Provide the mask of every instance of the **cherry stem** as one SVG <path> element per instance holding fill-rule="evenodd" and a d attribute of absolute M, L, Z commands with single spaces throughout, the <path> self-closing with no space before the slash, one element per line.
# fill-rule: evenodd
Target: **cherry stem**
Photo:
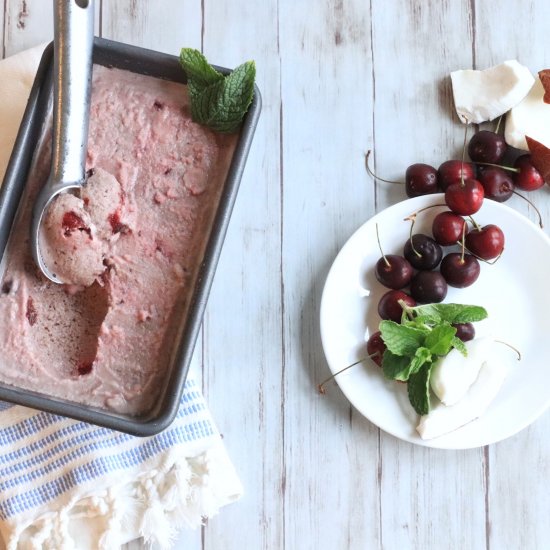
<path fill-rule="evenodd" d="M 499 343 L 504 345 L 515 351 L 518 357 L 517 360 L 520 361 L 522 357 L 520 351 L 516 348 L 510 344 L 504 341 L 499 340 L 495 340 L 496 343 Z"/>
<path fill-rule="evenodd" d="M 411 223 L 410 230 L 409 238 L 411 246 L 411 248 L 416 256 L 421 259 L 422 255 L 422 254 L 417 251 L 414 246 L 413 239 L 413 229 L 416 219 L 416 215 L 415 215 L 410 218 Z"/>
<path fill-rule="evenodd" d="M 370 358 L 379 355 L 378 350 L 372 354 L 360 359 L 357 361 L 335 373 L 318 385 L 317 389 L 320 394 L 325 394 L 326 392 L 324 386 L 338 375 L 351 368 L 365 361 Z"/>
<path fill-rule="evenodd" d="M 481 227 L 474 219 L 472 216 L 469 216 L 469 218 L 477 231 L 481 231 L 482 228 Z"/>
<path fill-rule="evenodd" d="M 461 263 L 464 263 L 465 251 L 466 247 L 465 244 L 465 240 L 466 228 L 467 224 L 465 223 L 464 223 L 462 232 L 461 249 L 462 247 L 461 254 Z"/>
<path fill-rule="evenodd" d="M 495 134 L 498 134 L 499 130 L 503 115 L 502 115 L 498 118 L 497 125 L 495 130 Z"/>
<path fill-rule="evenodd" d="M 533 202 L 523 195 L 514 190 L 513 193 L 514 194 L 526 201 L 529 205 L 531 205 L 537 214 L 539 219 L 539 225 L 542 230 L 544 228 L 543 223 L 542 216 L 540 212 Z"/>
<path fill-rule="evenodd" d="M 417 215 L 424 211 L 437 207 L 446 207 L 447 205 L 443 203 L 439 203 L 441 204 L 436 204 L 424 207 L 414 212 L 405 218 L 404 217 L 404 221 L 410 221 L 415 220 Z"/>
<path fill-rule="evenodd" d="M 372 150 L 368 150 L 365 157 L 365 163 L 366 169 L 369 175 L 376 180 L 391 184 L 404 184 L 404 182 L 397 181 L 393 180 L 389 180 L 379 177 L 370 169 L 369 164 L 369 158 Z"/>
<path fill-rule="evenodd" d="M 465 124 L 465 127 L 464 138 L 462 155 L 461 166 L 461 187 L 465 187 L 464 176 L 464 164 L 466 147 L 468 124 Z"/>
<path fill-rule="evenodd" d="M 518 168 L 514 168 L 509 166 L 500 165 L 492 163 L 482 162 L 475 162 L 476 165 L 489 166 L 503 169 L 512 172 L 516 173 L 520 173 L 522 171 Z"/>
<path fill-rule="evenodd" d="M 502 250 L 498 255 L 498 256 L 491 260 L 487 260 L 477 255 L 466 247 L 461 241 L 456 241 L 456 243 L 460 246 L 464 246 L 464 249 L 470 254 L 479 260 L 489 265 L 493 265 L 494 264 L 499 260 L 502 255 L 504 251 L 504 247 Z"/>
<path fill-rule="evenodd" d="M 376 222 L 375 226 L 376 230 L 376 235 L 378 244 L 380 251 L 385 263 L 388 267 L 392 267 L 390 263 L 384 254 L 384 253 L 381 246 L 379 235 L 378 225 Z"/>

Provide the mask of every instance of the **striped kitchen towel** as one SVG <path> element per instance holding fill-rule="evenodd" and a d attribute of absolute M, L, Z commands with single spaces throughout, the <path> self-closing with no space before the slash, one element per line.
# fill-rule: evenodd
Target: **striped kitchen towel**
<path fill-rule="evenodd" d="M 114 549 L 131 540 L 142 536 L 146 543 L 155 543 L 162 548 L 169 548 L 180 527 L 198 527 L 205 518 L 216 514 L 220 507 L 237 499 L 242 494 L 242 488 L 198 387 L 193 380 L 188 379 L 178 415 L 171 426 L 156 436 L 140 438 L 27 408 L 3 404 L 0 413 L 0 530 L 8 550 Z"/>
<path fill-rule="evenodd" d="M 80 422 L 14 405 L 0 404 L 0 531 L 8 550 L 73 550 L 96 549 L 115 550 L 128 541 L 141 537 L 148 543 L 156 543 L 157 547 L 169 548 L 180 526 L 198 527 L 205 518 L 215 515 L 221 507 L 239 498 L 242 493 L 241 485 L 203 398 L 200 389 L 192 379 L 188 379 L 176 420 L 163 432 L 150 438 L 139 438 Z M 0 61 L 0 183 L 4 172 L 43 48 L 43 45 Z"/>

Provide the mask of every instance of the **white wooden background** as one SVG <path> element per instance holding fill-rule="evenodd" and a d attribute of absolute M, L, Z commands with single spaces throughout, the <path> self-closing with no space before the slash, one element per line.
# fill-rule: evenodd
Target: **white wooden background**
<path fill-rule="evenodd" d="M 360 224 L 379 210 L 404 197 L 402 188 L 374 184 L 364 171 L 364 152 L 373 147 L 376 170 L 389 178 L 402 178 L 406 166 L 417 161 L 436 165 L 461 151 L 463 131 L 454 114 L 448 72 L 460 68 L 483 68 L 507 59 L 517 59 L 535 71 L 550 66 L 550 3 L 546 0 L 308 0 L 97 0 L 96 35 L 177 54 L 181 46 L 201 48 L 212 62 L 230 67 L 255 58 L 264 107 L 212 291 L 193 366 L 202 378 L 204 391 L 246 489 L 245 497 L 208 522 L 202 532 L 184 533 L 175 547 L 193 550 L 293 549 L 507 549 L 550 549 L 550 414 L 544 416 L 516 437 L 486 448 L 457 452 L 419 448 L 386 435 L 358 414 L 334 385 L 323 398 L 314 387 L 329 372 L 321 348 L 318 324 L 319 302 L 324 279 L 337 250 Z M 1 52 L 4 57 L 51 38 L 51 0 L 4 0 L 0 6 Z M 550 228 L 550 186 L 533 195 Z M 524 212 L 525 204 L 513 203 Z"/>

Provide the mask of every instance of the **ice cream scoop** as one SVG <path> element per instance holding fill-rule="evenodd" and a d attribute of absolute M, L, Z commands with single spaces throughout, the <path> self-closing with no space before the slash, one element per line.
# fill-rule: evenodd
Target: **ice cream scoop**
<path fill-rule="evenodd" d="M 63 280 L 47 262 L 41 252 L 44 214 L 54 199 L 59 195 L 71 189 L 80 188 L 85 184 L 85 162 L 87 146 L 89 119 L 89 109 L 91 86 L 94 7 L 93 0 L 54 0 L 54 83 L 52 160 L 49 178 L 38 195 L 33 208 L 30 245 L 34 259 L 46 277 L 57 283 L 72 283 L 72 281 Z"/>

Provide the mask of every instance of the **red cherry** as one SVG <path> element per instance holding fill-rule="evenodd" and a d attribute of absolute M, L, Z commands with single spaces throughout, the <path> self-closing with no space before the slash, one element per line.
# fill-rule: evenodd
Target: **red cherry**
<path fill-rule="evenodd" d="M 385 286 L 392 289 L 399 289 L 408 285 L 413 275 L 413 269 L 410 263 L 404 257 L 396 255 L 388 255 L 386 256 L 382 256 L 377 262 L 375 268 L 375 275 L 378 281 Z"/>
<path fill-rule="evenodd" d="M 403 309 L 399 303 L 401 299 L 407 306 L 412 307 L 416 306 L 416 301 L 411 296 L 400 290 L 390 290 L 381 297 L 378 306 L 378 313 L 382 319 L 395 321 L 396 323 L 400 323 Z"/>
<path fill-rule="evenodd" d="M 478 257 L 484 260 L 490 260 L 498 257 L 504 249 L 505 239 L 504 234 L 500 228 L 492 223 L 479 229 L 474 227 L 465 237 L 465 243 L 468 250 Z"/>
<path fill-rule="evenodd" d="M 405 181 L 406 193 L 408 197 L 414 197 L 438 192 L 437 191 L 437 170 L 433 167 L 429 165 L 421 163 L 417 163 L 408 167 L 405 174 Z"/>
<path fill-rule="evenodd" d="M 503 202 L 507 200 L 513 195 L 514 189 L 514 185 L 512 177 L 503 169 L 495 167 L 486 167 L 481 172 L 479 176 L 479 180 L 483 187 L 485 198 L 491 199 L 498 202 Z"/>
<path fill-rule="evenodd" d="M 381 336 L 381 331 L 375 331 L 369 338 L 367 342 L 367 353 L 371 358 L 378 366 L 382 366 L 382 362 L 384 351 L 386 350 L 386 346 Z"/>
<path fill-rule="evenodd" d="M 455 183 L 450 185 L 445 192 L 445 201 L 450 210 L 457 214 L 465 216 L 474 214 L 481 208 L 484 196 L 484 189 L 480 182 L 474 179 L 468 179 L 461 183 Z"/>
<path fill-rule="evenodd" d="M 434 238 L 437 243 L 443 246 L 449 246 L 454 245 L 461 240 L 464 229 L 465 221 L 462 217 L 450 211 L 445 211 L 436 215 L 432 223 L 432 233 Z"/>
<path fill-rule="evenodd" d="M 473 255 L 456 252 L 446 255 L 443 259 L 440 268 L 441 273 L 445 279 L 448 285 L 458 288 L 464 288 L 470 286 L 478 279 L 480 272 L 480 268 L 479 261 Z"/>
<path fill-rule="evenodd" d="M 531 161 L 531 155 L 527 154 L 518 157 L 514 163 L 514 167 L 520 169 L 519 173 L 515 173 L 512 177 L 516 186 L 526 191 L 530 191 L 538 189 L 544 185 L 544 180 L 540 172 L 536 169 Z"/>
<path fill-rule="evenodd" d="M 475 178 L 475 169 L 473 164 L 459 160 L 448 160 L 441 164 L 438 170 L 438 180 L 439 186 L 443 192 L 453 183 L 460 183 L 462 180 Z"/>
<path fill-rule="evenodd" d="M 468 145 L 468 153 L 470 157 L 474 162 L 499 163 L 506 151 L 507 145 L 502 135 L 487 130 L 483 130 L 473 135 Z"/>
<path fill-rule="evenodd" d="M 65 236 L 69 236 L 73 230 L 78 230 L 85 230 L 84 231 L 88 229 L 81 217 L 71 211 L 67 211 L 64 215 L 62 219 L 62 227 Z"/>
<path fill-rule="evenodd" d="M 475 337 L 475 329 L 473 323 L 457 323 L 451 325 L 457 329 L 456 337 L 465 342 L 471 340 Z"/>

